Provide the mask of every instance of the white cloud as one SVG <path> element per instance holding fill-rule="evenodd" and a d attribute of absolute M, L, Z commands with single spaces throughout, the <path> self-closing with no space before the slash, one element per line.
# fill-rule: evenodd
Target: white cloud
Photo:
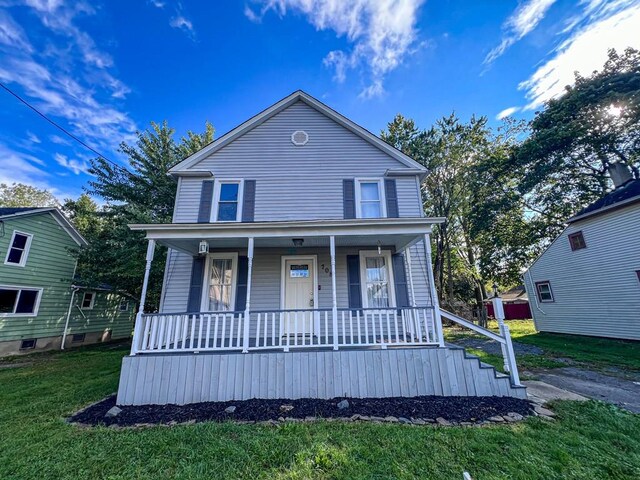
<path fill-rule="evenodd" d="M 511 46 L 535 29 L 540 22 L 545 16 L 549 8 L 554 4 L 556 0 L 527 0 L 519 5 L 517 9 L 510 15 L 503 25 L 504 34 L 501 43 L 489 52 L 484 61 L 485 64 L 490 64 L 500 56 Z"/>
<path fill-rule="evenodd" d="M 584 2 L 587 13 L 582 19 L 574 20 L 573 30 L 567 33 L 570 35 L 551 52 L 551 57 L 536 70 L 530 78 L 520 84 L 519 88 L 524 90 L 529 103 L 525 108 L 529 110 L 540 107 L 545 102 L 563 93 L 564 87 L 574 83 L 574 73 L 577 71 L 584 75 L 588 75 L 595 70 L 601 69 L 607 58 L 607 49 L 614 48 L 621 53 L 626 47 L 640 48 L 640 35 L 638 34 L 640 22 L 640 4 L 635 0 L 619 0 L 606 3 L 596 0 Z"/>
<path fill-rule="evenodd" d="M 183 5 L 180 1 L 176 1 L 170 8 L 167 8 L 168 11 L 173 11 L 168 24 L 173 28 L 183 31 L 191 40 L 196 41 L 195 33 L 196 34 L 192 20 L 188 17 L 184 11 Z M 169 6 L 169 2 L 164 0 L 149 0 L 148 3 L 157 8 L 162 9 Z"/>
<path fill-rule="evenodd" d="M 157 8 L 162 9 L 166 6 L 166 2 L 158 0 L 150 0 L 150 2 L 149 3 L 153 5 L 153 6 Z"/>
<path fill-rule="evenodd" d="M 29 142 L 37 144 L 40 144 L 41 142 L 40 138 L 35 134 L 29 131 L 27 131 L 27 138 Z"/>
<path fill-rule="evenodd" d="M 54 154 L 54 158 L 58 164 L 72 171 L 74 174 L 79 175 L 80 173 L 89 174 L 89 163 L 85 160 L 68 159 L 68 157 L 59 153 Z"/>
<path fill-rule="evenodd" d="M 520 107 L 509 107 L 499 112 L 496 116 L 496 120 L 501 120 L 512 115 L 520 110 Z"/>
<path fill-rule="evenodd" d="M 316 1 L 304 0 L 258 0 L 262 5 L 258 13 L 245 6 L 245 16 L 254 22 L 259 22 L 266 13 L 271 10 L 283 17 L 290 10 L 304 15 L 317 30 L 332 30 L 340 37 L 345 37 L 352 46 L 350 51 L 337 50 L 329 52 L 323 61 L 325 65 L 335 69 L 334 79 L 339 82 L 345 81 L 347 71 L 365 65 L 369 85 L 359 94 L 363 99 L 384 94 L 383 82 L 386 75 L 398 67 L 411 52 L 417 37 L 416 25 L 418 10 L 425 0 L 320 0 Z"/>
<path fill-rule="evenodd" d="M 103 153 L 114 152 L 121 141 L 133 141 L 136 125 L 126 112 L 122 111 L 120 106 L 114 103 L 114 99 L 124 99 L 131 89 L 108 72 L 113 62 L 110 55 L 98 49 L 93 39 L 75 25 L 78 17 L 96 14 L 94 9 L 81 1 L 70 4 L 55 0 L 19 0 L 9 5 L 29 8 L 24 11 L 28 14 L 35 15 L 46 29 L 46 37 L 36 29 L 28 31 L 30 38 L 23 32 L 13 28 L 16 23 L 9 8 L 0 11 L 0 36 L 0 54 L 2 58 L 0 65 L 0 80 L 9 85 L 41 111 L 67 127 L 76 135 Z M 69 145 L 69 141 L 52 135 L 53 142 Z M 39 42 L 46 38 L 44 45 Z"/>
<path fill-rule="evenodd" d="M 170 22 L 170 26 L 174 28 L 180 29 L 184 30 L 188 32 L 193 32 L 193 25 L 191 21 L 184 16 L 180 14 L 176 15 L 176 16 L 171 18 Z"/>

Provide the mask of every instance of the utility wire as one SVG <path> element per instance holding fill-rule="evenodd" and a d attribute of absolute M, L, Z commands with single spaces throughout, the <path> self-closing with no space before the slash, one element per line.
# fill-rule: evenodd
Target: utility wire
<path fill-rule="evenodd" d="M 9 88 L 4 83 L 0 82 L 0 86 L 6 91 L 17 99 L 22 103 L 48 122 L 57 128 L 65 134 L 101 158 L 110 163 L 117 168 L 122 170 L 131 175 L 131 173 L 124 167 L 116 163 L 88 145 L 63 127 L 48 117 L 31 104 Z"/>

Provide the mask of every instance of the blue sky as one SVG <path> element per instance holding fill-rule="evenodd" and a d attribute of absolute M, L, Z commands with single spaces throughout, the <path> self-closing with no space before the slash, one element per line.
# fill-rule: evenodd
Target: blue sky
<path fill-rule="evenodd" d="M 496 124 L 507 114 L 525 119 L 572 80 L 575 69 L 587 73 L 603 65 L 607 48 L 640 47 L 640 0 L 474 0 L 258 0 L 217 2 L 162 0 L 105 0 L 65 2 L 61 0 L 0 0 L 0 81 L 104 155 L 122 163 L 117 147 L 121 141 L 133 142 L 135 131 L 147 128 L 150 122 L 166 120 L 181 134 L 190 129 L 200 132 L 208 119 L 220 135 L 295 90 L 302 89 L 377 134 L 397 112 L 415 119 L 420 127 L 429 127 L 437 118 L 455 111 L 459 116 L 486 115 Z M 62 134 L 4 91 L 0 91 L 0 182 L 23 182 L 50 189 L 60 198 L 79 195 L 90 176 L 86 173 L 87 163 L 94 155 Z"/>

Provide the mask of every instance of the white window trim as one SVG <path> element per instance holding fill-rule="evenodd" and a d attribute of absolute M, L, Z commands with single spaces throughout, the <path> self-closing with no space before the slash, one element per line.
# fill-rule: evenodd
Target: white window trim
<path fill-rule="evenodd" d="M 119 311 L 121 312 L 125 312 L 129 310 L 129 301 L 125 300 L 121 300 L 119 304 Z M 125 307 L 123 310 L 122 306 L 124 303 Z"/>
<path fill-rule="evenodd" d="M 379 192 L 381 207 L 381 218 L 387 218 L 386 203 L 386 199 L 384 185 L 382 178 L 355 178 L 355 191 L 356 213 L 356 218 L 362 218 L 361 203 L 361 192 L 360 183 L 378 183 Z"/>
<path fill-rule="evenodd" d="M 0 289 L 21 291 L 19 290 L 29 290 L 38 292 L 35 304 L 33 313 L 0 313 L 0 318 L 28 317 L 34 317 L 38 315 L 40 303 L 42 296 L 43 290 L 42 288 L 38 288 L 26 286 L 6 285 L 0 285 Z M 15 310 L 18 301 L 19 295 L 16 296 L 16 301 L 13 308 Z"/>
<path fill-rule="evenodd" d="M 376 308 L 374 307 L 369 307 L 368 303 L 366 273 L 366 266 L 365 257 L 373 257 L 384 256 L 386 260 L 387 271 L 388 275 L 389 301 L 389 308 L 393 308 L 396 307 L 395 289 L 395 281 L 393 273 L 392 259 L 391 250 L 382 250 L 379 255 L 377 250 L 362 250 L 359 252 L 360 268 L 360 273 L 361 293 L 363 308 Z"/>
<path fill-rule="evenodd" d="M 213 201 L 210 222 L 223 223 L 240 222 L 242 218 L 243 202 L 244 179 L 216 179 L 214 183 Z M 236 220 L 229 220 L 221 221 L 217 220 L 220 195 L 221 191 L 221 185 L 228 183 L 235 183 L 239 185 L 238 192 L 238 205 L 237 209 Z"/>
<path fill-rule="evenodd" d="M 555 298 L 551 285 L 550 281 L 543 281 L 539 282 L 535 282 L 536 293 L 537 297 L 541 304 L 542 303 L 555 303 Z M 541 286 L 542 285 L 547 285 L 549 290 L 549 293 L 551 297 L 551 299 L 546 300 L 542 298 L 542 294 L 540 291 L 539 286 Z"/>
<path fill-rule="evenodd" d="M 92 291 L 84 291 L 83 294 L 82 299 L 80 303 L 80 309 L 83 310 L 92 310 L 94 307 L 96 296 L 96 292 Z M 90 305 L 89 307 L 84 307 L 84 301 L 87 294 L 92 294 Z"/>
<path fill-rule="evenodd" d="M 212 260 L 217 259 L 232 259 L 232 279 L 231 283 L 230 310 L 217 312 L 218 313 L 231 312 L 235 312 L 235 306 L 238 270 L 238 252 L 217 252 L 217 253 L 208 253 L 205 264 L 205 275 L 204 275 L 200 310 L 203 312 L 209 312 L 209 292 L 211 277 Z"/>
<path fill-rule="evenodd" d="M 14 230 L 9 244 L 5 258 L 4 264 L 13 266 L 22 267 L 26 265 L 33 237 L 33 235 L 31 234 L 15 230 Z M 27 239 L 24 250 L 19 263 L 8 262 L 9 257 L 16 234 L 19 234 L 27 237 Z"/>

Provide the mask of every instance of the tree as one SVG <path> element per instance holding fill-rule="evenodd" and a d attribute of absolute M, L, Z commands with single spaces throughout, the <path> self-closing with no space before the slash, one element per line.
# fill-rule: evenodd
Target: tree
<path fill-rule="evenodd" d="M 45 189 L 40 189 L 30 185 L 19 183 L 13 183 L 9 185 L 0 182 L 0 207 L 59 207 L 60 203 L 52 193 Z"/>
<path fill-rule="evenodd" d="M 472 117 L 468 123 L 463 123 L 453 114 L 439 120 L 430 129 L 422 131 L 417 129 L 414 122 L 399 115 L 388 126 L 388 130 L 382 133 L 382 138 L 425 166 L 430 171 L 423 185 L 423 203 L 427 215 L 445 217 L 447 221 L 434 229 L 434 274 L 440 295 L 449 306 L 457 299 L 474 301 L 479 308 L 487 297 L 486 284 L 495 281 L 508 285 L 517 283 L 520 269 L 529 258 L 530 240 L 525 233 L 528 227 L 520 199 L 507 187 L 517 185 L 517 180 L 506 174 L 502 166 L 509 159 L 523 129 L 523 123 L 506 122 L 497 132 L 489 128 L 485 117 Z"/>
<path fill-rule="evenodd" d="M 608 167 L 613 163 L 622 163 L 628 167 L 636 178 L 640 178 L 640 50 L 628 49 L 621 55 L 610 49 L 604 68 L 585 77 L 576 72 L 574 85 L 566 87 L 564 94 L 547 102 L 544 110 L 537 112 L 531 124 L 531 135 L 519 148 L 507 168 L 516 169 L 521 179 L 518 190 L 525 199 L 532 214 L 540 217 L 545 239 L 554 238 L 563 227 L 566 219 L 583 207 L 606 194 L 612 187 L 608 174 Z"/>
<path fill-rule="evenodd" d="M 208 122 L 202 134 L 190 132 L 177 143 L 174 138 L 175 131 L 165 122 L 160 125 L 152 122 L 151 129 L 138 133 L 138 139 L 135 145 L 121 144 L 120 149 L 128 158 L 129 170 L 116 166 L 101 158 L 92 161 L 90 171 L 94 178 L 89 184 L 88 193 L 106 200 L 107 205 L 101 210 L 87 198 L 81 197 L 77 202 L 67 202 L 68 211 L 74 220 L 78 222 L 82 233 L 87 235 L 90 245 L 80 253 L 78 271 L 81 278 L 88 284 L 106 283 L 137 296 L 140 292 L 144 273 L 146 242 L 144 233 L 129 230 L 128 223 L 171 223 L 177 183 L 167 173 L 172 166 L 213 141 L 214 129 Z M 151 310 L 158 308 L 159 304 L 166 250 L 158 247 L 152 268 L 146 309 Z"/>

